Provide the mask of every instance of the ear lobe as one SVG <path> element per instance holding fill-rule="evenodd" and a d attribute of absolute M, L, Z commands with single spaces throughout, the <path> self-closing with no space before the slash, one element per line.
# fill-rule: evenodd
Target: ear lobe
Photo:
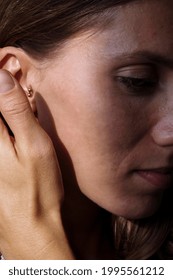
<path fill-rule="evenodd" d="M 31 107 L 33 112 L 35 113 L 35 117 L 37 113 L 36 104 L 35 95 L 33 90 L 32 87 L 27 88 L 27 92 L 26 90 L 25 92 L 27 96 Z"/>

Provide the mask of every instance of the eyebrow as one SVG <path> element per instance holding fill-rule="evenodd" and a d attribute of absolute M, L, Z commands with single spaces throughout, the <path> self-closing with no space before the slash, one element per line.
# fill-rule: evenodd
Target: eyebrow
<path fill-rule="evenodd" d="M 163 65 L 164 66 L 171 68 L 173 68 L 173 58 L 169 58 L 164 55 L 153 53 L 155 52 L 147 51 L 136 51 L 138 52 L 130 53 L 126 53 L 122 54 L 122 58 L 126 58 L 125 57 L 129 59 L 138 58 L 142 58 L 151 62 Z"/>

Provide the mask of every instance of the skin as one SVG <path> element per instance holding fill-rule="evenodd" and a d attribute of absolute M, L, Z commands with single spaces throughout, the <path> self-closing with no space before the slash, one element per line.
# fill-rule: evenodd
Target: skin
<path fill-rule="evenodd" d="M 173 20 L 172 15 L 173 5 L 172 1 L 158 0 L 151 1 L 145 0 L 128 4 L 112 12 L 112 19 L 103 30 L 92 30 L 86 33 L 82 33 L 67 41 L 60 52 L 54 53 L 52 57 L 41 62 L 31 58 L 21 50 L 15 50 L 15 55 L 23 71 L 20 83 L 24 88 L 25 82 L 32 84 L 39 122 L 52 139 L 58 158 L 63 177 L 65 193 L 65 199 L 63 211 L 63 222 L 69 236 L 73 241 L 72 247 L 76 249 L 78 255 L 93 256 L 97 256 L 100 245 L 109 247 L 108 253 L 110 257 L 112 244 L 108 244 L 103 233 L 98 237 L 106 226 L 107 217 L 99 220 L 103 211 L 99 206 L 116 215 L 132 219 L 144 218 L 150 216 L 157 211 L 160 205 L 166 188 L 154 185 L 139 176 L 138 170 L 151 170 L 163 167 L 172 167 L 173 157 L 173 117 L 172 110 L 173 98 L 172 94 L 173 72 Z M 142 80 L 142 85 L 128 87 L 127 82 L 122 82 L 122 77 L 128 77 Z M 86 242 L 89 248 L 82 251 Z M 109 236 L 109 228 L 106 234 Z M 90 249 L 94 243 L 94 248 Z"/>
<path fill-rule="evenodd" d="M 0 120 L 0 136 L 1 140 L 0 159 L 1 157 L 0 166 L 0 249 L 6 259 L 73 259 L 73 255 L 69 246 L 62 223 L 60 207 L 63 195 L 63 183 L 55 151 L 51 141 L 49 137 L 38 123 L 32 111 L 28 101 L 20 85 L 8 71 L 0 70 L 0 110 L 3 117 L 13 133 L 10 136 L 8 130 L 1 117 Z"/>
<path fill-rule="evenodd" d="M 165 189 L 153 185 L 136 174 L 135 170 L 146 170 L 172 166 L 173 156 L 173 140 L 172 89 L 173 75 L 172 66 L 173 56 L 172 52 L 173 46 L 173 24 L 172 13 L 173 3 L 169 1 L 140 1 L 140 3 L 132 3 L 119 9 L 112 21 L 102 32 L 91 33 L 91 36 L 84 34 L 69 41 L 63 49 L 60 56 L 55 56 L 53 61 L 46 61 L 46 67 L 40 73 L 42 82 L 37 88 L 45 101 L 54 121 L 56 133 L 49 130 L 49 121 L 45 121 L 46 116 L 40 105 L 39 119 L 41 124 L 52 137 L 57 150 L 61 140 L 71 160 L 78 185 L 80 189 L 86 196 L 99 205 L 112 213 L 129 218 L 141 218 L 153 214 L 158 208 Z M 144 79 L 144 85 L 139 88 L 131 89 L 119 80 L 120 76 Z M 155 83 L 154 86 L 146 86 L 146 79 Z M 171 62 L 169 64 L 157 59 L 155 55 Z"/>

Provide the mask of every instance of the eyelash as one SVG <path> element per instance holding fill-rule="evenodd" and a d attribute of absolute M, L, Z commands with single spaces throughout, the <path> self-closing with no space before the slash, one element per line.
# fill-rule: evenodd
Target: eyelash
<path fill-rule="evenodd" d="M 153 90 L 156 86 L 157 82 L 154 78 L 137 78 L 125 76 L 119 76 L 118 79 L 121 84 L 129 91 L 133 93 L 144 93 L 144 91 L 149 90 L 149 91 Z"/>

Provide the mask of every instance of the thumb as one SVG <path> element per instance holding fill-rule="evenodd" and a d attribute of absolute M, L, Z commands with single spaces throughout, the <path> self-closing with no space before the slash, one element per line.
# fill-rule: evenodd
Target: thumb
<path fill-rule="evenodd" d="M 13 133 L 16 141 L 29 141 L 29 137 L 31 137 L 31 131 L 37 126 L 37 122 L 31 108 L 28 100 L 23 90 L 19 84 L 9 72 L 5 70 L 0 70 L 0 111 L 9 127 Z"/>

